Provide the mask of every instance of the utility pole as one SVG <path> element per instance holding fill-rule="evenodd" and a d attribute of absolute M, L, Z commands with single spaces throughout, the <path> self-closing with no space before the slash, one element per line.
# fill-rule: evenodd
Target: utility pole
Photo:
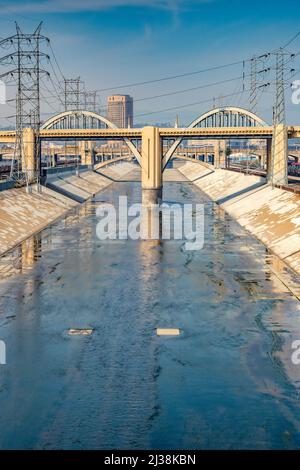
<path fill-rule="evenodd" d="M 14 51 L 0 58 L 0 64 L 14 67 L 0 75 L 0 78 L 11 78 L 16 79 L 17 87 L 17 91 L 15 100 L 16 104 L 16 137 L 14 153 L 11 168 L 11 178 L 17 182 L 22 183 L 25 181 L 28 189 L 31 182 L 36 181 L 40 186 L 40 141 L 39 137 L 40 121 L 40 77 L 43 73 L 49 76 L 49 72 L 41 68 L 40 64 L 43 57 L 49 60 L 49 56 L 40 50 L 43 42 L 49 43 L 49 39 L 41 34 L 42 21 L 33 33 L 23 33 L 18 24 L 16 22 L 16 34 L 0 41 L 0 47 L 7 48 L 13 46 Z M 24 153 L 23 131 L 27 128 L 33 130 L 30 134 L 33 141 L 28 143 L 34 148 L 33 161 L 28 162 Z"/>

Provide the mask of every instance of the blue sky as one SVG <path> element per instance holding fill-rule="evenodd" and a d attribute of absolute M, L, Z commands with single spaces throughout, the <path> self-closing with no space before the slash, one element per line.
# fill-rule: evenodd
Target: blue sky
<path fill-rule="evenodd" d="M 67 77 L 81 76 L 87 89 L 103 89 L 197 70 L 250 58 L 254 54 L 272 50 L 284 44 L 300 30 L 300 2 L 287 0 L 283 3 L 269 0 L 251 2 L 215 0 L 72 0 L 12 1 L 0 2 L 1 14 L 1 36 L 5 37 L 14 34 L 14 20 L 18 21 L 24 32 L 31 32 L 39 21 L 43 20 L 43 33 L 49 37 L 63 73 Z M 144 101 L 137 101 L 143 98 L 205 85 L 213 82 L 239 77 L 244 73 L 249 76 L 249 67 L 240 65 L 223 70 L 200 74 L 178 79 L 134 87 L 126 87 L 115 90 L 119 93 L 130 93 L 135 99 L 136 122 L 173 122 L 177 113 L 181 123 L 187 124 L 196 116 L 212 107 L 213 102 L 186 106 L 216 97 L 215 103 L 248 106 L 249 92 L 224 99 L 222 95 L 240 91 L 242 86 L 241 79 L 226 84 Z M 259 114 L 269 120 L 271 115 L 272 95 L 271 90 L 264 95 L 258 110 Z M 300 116 L 299 107 L 290 105 L 290 91 L 287 91 L 288 119 L 293 120 Z M 289 47 L 292 52 L 300 51 L 300 37 Z M 52 99 L 52 108 L 43 105 L 43 112 L 48 113 L 60 106 Z M 104 107 L 107 95 L 115 91 L 114 90 L 99 93 Z M 177 110 L 161 111 L 167 108 L 187 106 Z M 245 88 L 249 88 L 249 79 L 245 79 Z M 299 60 L 292 67 L 299 68 Z M 300 79 L 300 73 L 295 78 Z"/>

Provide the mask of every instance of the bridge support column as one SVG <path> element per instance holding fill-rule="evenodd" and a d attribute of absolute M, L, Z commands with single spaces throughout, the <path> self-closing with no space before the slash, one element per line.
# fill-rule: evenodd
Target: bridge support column
<path fill-rule="evenodd" d="M 219 169 L 220 167 L 220 142 L 218 141 L 217 140 L 214 144 L 214 165 L 215 169 Z"/>
<path fill-rule="evenodd" d="M 92 141 L 88 141 L 88 142 L 83 141 L 82 143 L 81 141 L 81 152 L 80 150 L 81 158 L 81 164 L 84 165 L 92 166 L 94 163 L 94 146 Z"/>
<path fill-rule="evenodd" d="M 161 140 L 158 127 L 148 126 L 142 129 L 142 157 L 141 161 L 142 171 L 142 202 L 146 205 L 157 204 L 161 202 L 162 196 L 162 151 Z"/>
<path fill-rule="evenodd" d="M 271 156 L 270 174 L 268 171 L 268 182 L 272 184 L 279 184 L 279 185 L 288 183 L 287 169 L 288 151 L 288 140 L 287 127 L 283 124 L 279 124 L 274 126 L 273 137 L 273 142 Z"/>
<path fill-rule="evenodd" d="M 86 164 L 84 163 L 85 161 L 85 141 L 81 141 L 80 143 L 79 141 L 78 150 L 80 155 L 81 165 Z"/>
<path fill-rule="evenodd" d="M 95 145 L 93 141 L 88 141 L 87 145 L 87 149 L 86 164 L 90 166 L 93 166 L 94 162 Z"/>
<path fill-rule="evenodd" d="M 28 183 L 32 183 L 34 181 L 36 166 L 35 156 L 38 155 L 35 148 L 36 142 L 34 130 L 31 128 L 23 128 L 23 138 L 22 161 L 22 170 L 26 175 Z"/>
<path fill-rule="evenodd" d="M 215 169 L 218 169 L 225 166 L 226 152 L 226 141 L 220 140 L 219 140 L 215 142 L 214 147 L 214 165 Z"/>
<path fill-rule="evenodd" d="M 272 153 L 272 139 L 267 139 L 266 144 L 266 164 L 267 180 L 269 183 L 271 176 L 271 171 Z"/>

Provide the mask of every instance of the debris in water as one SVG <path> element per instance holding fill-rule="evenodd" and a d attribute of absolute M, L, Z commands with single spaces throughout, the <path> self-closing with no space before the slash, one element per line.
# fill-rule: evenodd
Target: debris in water
<path fill-rule="evenodd" d="M 93 329 L 89 328 L 75 329 L 74 327 L 73 329 L 69 329 L 69 335 L 74 336 L 82 335 L 83 336 L 89 336 L 93 333 Z"/>
<path fill-rule="evenodd" d="M 177 328 L 173 329 L 169 328 L 165 329 L 161 328 L 157 328 L 156 330 L 157 336 L 176 336 L 180 335 L 180 329 Z"/>

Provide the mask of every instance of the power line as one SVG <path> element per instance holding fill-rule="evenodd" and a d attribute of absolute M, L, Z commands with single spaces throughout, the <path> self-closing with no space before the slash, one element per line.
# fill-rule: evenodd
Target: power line
<path fill-rule="evenodd" d="M 186 108 L 192 106 L 206 103 L 214 101 L 214 97 L 200 101 L 191 103 L 173 107 L 163 109 L 147 113 L 137 114 L 136 117 L 146 116 L 156 114 L 173 110 Z M 230 94 L 224 95 L 222 95 L 222 98 L 226 98 L 238 95 L 242 92 L 239 91 L 240 92 L 235 92 Z M 249 92 L 250 90 L 251 89 L 247 89 L 243 91 L 243 93 Z"/>
<path fill-rule="evenodd" d="M 160 78 L 141 82 L 139 82 L 112 87 L 100 89 L 96 90 L 100 92 L 101 92 L 132 87 L 144 85 L 159 82 L 171 80 L 183 77 L 190 76 L 211 71 L 219 70 L 222 69 L 241 64 L 245 61 L 241 61 L 238 61 L 223 65 L 210 67 L 203 69 L 191 72 L 187 72 L 187 73 L 170 76 Z"/>
<path fill-rule="evenodd" d="M 194 87 L 175 91 L 147 97 L 138 98 L 133 101 L 137 102 L 149 100 L 180 94 L 205 88 L 216 86 L 221 84 L 228 83 L 240 80 L 246 78 L 250 77 L 250 75 L 240 75 L 242 76 L 235 77 L 228 79 L 222 80 L 215 82 L 210 83 L 201 85 Z M 51 94 L 48 96 L 44 98 L 53 98 L 59 95 L 56 95 Z M 102 112 L 108 108 L 101 108 Z M 91 92 L 95 94 L 97 92 Z M 83 94 L 85 93 L 84 91 Z"/>
<path fill-rule="evenodd" d="M 244 75 L 232 78 L 218 81 L 203 85 L 198 85 L 200 86 L 190 88 L 162 94 L 153 96 L 136 99 L 133 101 L 137 102 L 140 101 L 144 101 L 158 98 L 163 97 L 180 94 L 205 88 L 211 87 L 214 86 L 239 80 L 250 76 L 250 75 L 245 76 L 247 77 L 243 76 Z"/>
<path fill-rule="evenodd" d="M 55 95 L 58 99 L 58 100 L 62 105 L 63 107 L 64 105 L 64 101 L 61 96 L 59 92 L 57 91 L 56 86 L 52 79 L 51 74 L 49 78 L 52 85 L 56 94 Z"/>
<path fill-rule="evenodd" d="M 296 34 L 283 46 L 281 47 L 284 49 L 286 48 L 300 36 L 300 31 Z"/>
<path fill-rule="evenodd" d="M 184 77 L 216 70 L 218 70 L 241 64 L 246 64 L 244 63 L 249 62 L 253 59 L 244 59 L 246 60 L 241 60 L 234 62 L 217 66 L 210 67 L 203 69 L 191 72 L 187 72 L 187 73 L 170 76 L 160 78 L 151 80 L 122 85 L 118 85 L 118 86 L 99 89 L 96 91 L 103 92 L 113 90 L 138 86 L 164 81 L 171 80 Z M 296 35 L 291 38 L 284 46 L 281 46 L 281 48 L 285 48 L 293 42 L 294 42 L 297 37 L 300 36 L 300 30 Z M 263 56 L 265 56 L 271 53 L 267 53 Z M 275 52 L 275 50 L 271 52 Z"/>
<path fill-rule="evenodd" d="M 61 69 L 55 54 L 53 49 L 52 46 L 51 42 L 49 42 L 49 46 L 52 52 L 52 54 L 54 58 L 54 60 L 61 75 L 64 81 L 65 77 Z"/>
<path fill-rule="evenodd" d="M 218 66 L 210 67 L 200 70 L 172 76 L 162 77 L 158 79 L 151 80 L 124 85 L 120 85 L 116 87 L 106 88 L 98 90 L 96 91 L 106 91 L 115 89 L 119 89 L 134 86 L 138 86 L 158 82 L 170 80 L 182 77 L 189 76 L 210 71 L 217 70 L 229 67 L 240 64 L 244 66 L 246 61 L 251 61 L 251 59 L 248 60 L 238 61 Z M 188 89 L 182 90 L 177 91 L 154 96 L 136 99 L 135 102 L 159 98 L 161 97 L 174 95 L 206 87 L 207 86 L 213 86 L 213 84 L 209 85 L 205 85 Z M 65 77 L 60 67 L 57 59 L 51 44 L 50 42 L 50 47 L 57 67 L 62 77 Z M 49 61 L 55 75 L 58 85 L 63 92 L 60 82 L 53 66 L 52 61 Z M 291 44 L 300 34 L 300 30 L 295 36 L 290 39 L 287 45 Z M 61 97 L 59 93 L 53 83 L 52 83 L 58 98 L 60 102 L 62 101 Z M 234 81 L 235 79 L 227 80 L 216 82 L 216 84 L 226 83 L 228 81 Z M 240 78 L 236 78 L 237 80 Z"/>
<path fill-rule="evenodd" d="M 251 61 L 251 58 L 217 66 L 208 67 L 203 69 L 176 75 L 163 77 L 151 80 L 116 86 L 116 87 L 105 88 L 98 90 L 102 92 L 112 90 L 138 86 L 161 82 L 194 75 L 212 71 L 220 70 L 238 65 L 243 63 L 243 70 L 245 67 L 245 63 Z M 62 97 L 63 88 L 61 84 L 61 81 L 58 76 L 58 72 L 65 81 L 65 77 L 57 59 L 51 43 L 49 42 L 50 47 L 54 61 L 50 60 L 49 62 L 54 74 L 55 82 L 50 76 L 50 81 L 54 91 L 53 97 L 57 98 L 60 103 L 64 105 Z M 177 90 L 173 92 L 168 92 L 148 97 L 144 97 L 136 99 L 135 102 L 155 99 L 175 95 L 222 84 L 237 80 L 243 79 L 243 91 L 238 93 L 244 94 L 245 90 L 244 80 L 246 77 L 244 72 L 242 77 L 238 77 L 198 86 L 181 90 Z M 287 47 L 299 37 L 300 31 L 290 39 L 283 47 Z M 175 109 L 179 109 L 183 107 L 187 107 L 197 103 L 193 103 L 189 105 L 175 106 L 177 107 L 169 108 L 166 110 Z M 137 116 L 140 116 L 150 114 L 155 114 L 155 112 L 147 113 L 138 114 Z M 46 101 L 46 97 L 43 98 L 50 107 L 50 103 Z M 205 100 L 198 103 L 207 102 L 211 100 Z M 298 56 L 300 52 L 292 56 L 294 57 Z M 235 94 L 225 95 L 227 96 L 234 96 Z M 5 46 L 5 43 L 0 45 Z M 289 59 L 286 63 L 290 61 Z"/>

